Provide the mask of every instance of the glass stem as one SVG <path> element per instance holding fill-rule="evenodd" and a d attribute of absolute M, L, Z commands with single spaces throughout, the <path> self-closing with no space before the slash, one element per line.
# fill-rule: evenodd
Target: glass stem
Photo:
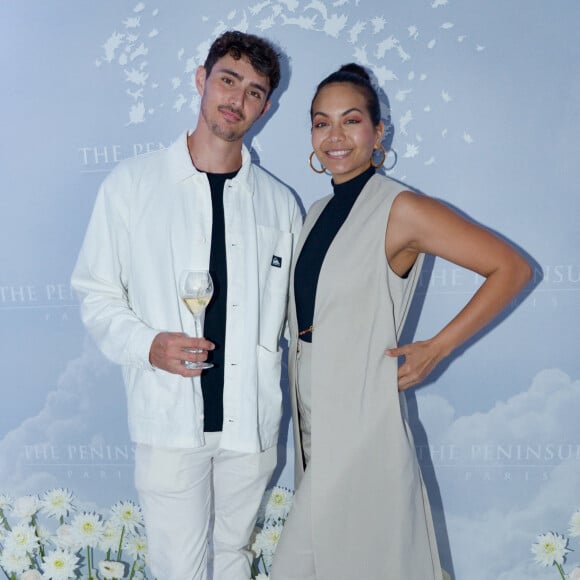
<path fill-rule="evenodd" d="M 201 315 L 196 315 L 198 316 L 194 316 L 194 321 L 195 337 L 198 338 L 202 338 L 203 336 L 203 331 L 201 321 Z M 201 352 L 201 349 L 196 349 L 197 352 Z"/>

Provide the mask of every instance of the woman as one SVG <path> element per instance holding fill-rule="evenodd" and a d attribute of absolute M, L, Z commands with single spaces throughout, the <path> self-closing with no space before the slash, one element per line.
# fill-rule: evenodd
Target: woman
<path fill-rule="evenodd" d="M 292 286 L 294 293 L 290 306 L 291 345 L 290 365 L 297 458 L 297 494 L 276 552 L 271 575 L 272 580 L 429 580 L 442 578 L 430 509 L 405 414 L 404 397 L 398 393 L 424 380 L 436 365 L 496 316 L 511 301 L 531 277 L 530 266 L 512 247 L 429 197 L 420 195 L 375 172 L 374 150 L 387 154 L 381 144 L 384 130 L 378 97 L 365 70 L 351 63 L 320 82 L 311 105 L 313 155 L 332 176 L 334 194 L 314 204 L 308 213 L 299 244 Z M 463 310 L 433 338 L 398 347 L 398 341 L 426 252 L 481 274 L 485 281 Z M 398 357 L 405 359 L 399 368 Z"/>

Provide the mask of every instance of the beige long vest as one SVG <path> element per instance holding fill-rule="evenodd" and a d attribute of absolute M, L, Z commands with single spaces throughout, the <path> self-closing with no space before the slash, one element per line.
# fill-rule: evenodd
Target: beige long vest
<path fill-rule="evenodd" d="M 376 174 L 367 183 L 329 248 L 320 273 L 315 304 L 311 378 L 312 400 L 312 455 L 309 467 L 312 471 L 312 534 L 318 580 L 441 580 L 441 571 L 430 509 L 403 403 L 397 389 L 397 360 L 384 354 L 384 348 L 396 347 L 419 276 L 423 255 L 418 260 L 405 280 L 390 270 L 385 257 L 385 233 L 392 201 L 403 188 L 389 178 Z M 289 365 L 296 455 L 296 481 L 300 481 L 303 471 L 297 415 L 296 386 L 297 325 L 292 280 L 289 316 L 291 337 Z M 298 245 L 298 254 L 310 230 L 328 201 L 329 196 L 314 204 L 307 216 Z"/>

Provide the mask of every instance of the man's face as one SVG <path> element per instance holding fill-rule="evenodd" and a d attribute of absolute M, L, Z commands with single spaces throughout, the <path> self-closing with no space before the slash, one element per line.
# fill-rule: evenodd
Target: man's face
<path fill-rule="evenodd" d="M 216 61 L 208 77 L 205 68 L 199 67 L 196 73 L 196 84 L 202 98 L 201 103 L 201 114 L 210 131 L 216 136 L 230 142 L 240 140 L 258 118 L 268 110 L 270 103 L 267 99 L 270 87 L 268 77 L 256 72 L 247 58 L 243 56 L 238 60 L 234 59 L 231 55 L 227 55 Z"/>

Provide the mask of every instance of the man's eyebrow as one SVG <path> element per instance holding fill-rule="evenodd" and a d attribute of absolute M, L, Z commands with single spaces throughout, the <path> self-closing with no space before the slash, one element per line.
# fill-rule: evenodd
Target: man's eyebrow
<path fill-rule="evenodd" d="M 233 70 L 226 68 L 220 68 L 219 72 L 228 74 L 228 75 L 232 76 L 238 80 L 243 82 L 244 77 L 237 72 Z M 267 88 L 261 84 L 256 82 L 251 82 L 250 85 L 255 88 L 259 90 L 265 94 L 269 93 L 268 92 Z"/>

